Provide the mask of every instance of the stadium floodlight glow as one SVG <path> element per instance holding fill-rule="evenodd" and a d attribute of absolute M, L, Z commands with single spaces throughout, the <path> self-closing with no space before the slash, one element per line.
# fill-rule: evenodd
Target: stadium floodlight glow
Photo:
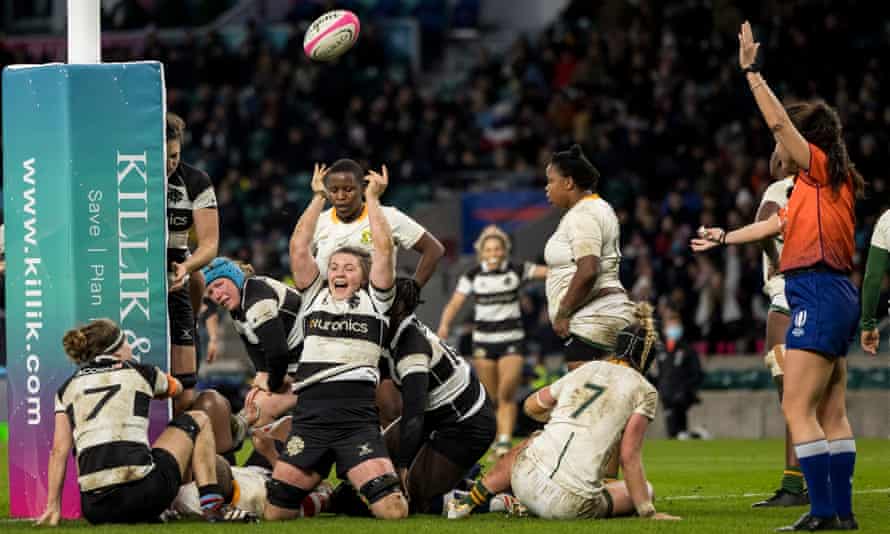
<path fill-rule="evenodd" d="M 100 0 L 67 0 L 67 7 L 68 12 L 67 21 L 67 36 L 68 64 L 97 64 L 101 62 L 101 39 Z"/>

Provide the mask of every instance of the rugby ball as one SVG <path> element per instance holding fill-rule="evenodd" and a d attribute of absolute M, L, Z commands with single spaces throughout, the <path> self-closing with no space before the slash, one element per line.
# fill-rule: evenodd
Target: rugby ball
<path fill-rule="evenodd" d="M 312 23 L 307 30 L 304 39 L 304 51 L 309 58 L 319 61 L 329 61 L 338 57 L 350 49 L 357 40 L 360 29 L 360 22 L 355 14 L 347 10 L 334 10 L 323 14 Z"/>

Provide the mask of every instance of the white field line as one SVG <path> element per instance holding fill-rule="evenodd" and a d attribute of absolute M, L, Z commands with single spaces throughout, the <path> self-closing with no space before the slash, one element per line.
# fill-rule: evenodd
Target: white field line
<path fill-rule="evenodd" d="M 668 501 L 679 500 L 714 500 L 740 498 L 762 497 L 771 495 L 774 493 L 745 493 L 743 494 L 711 495 L 694 495 L 666 496 L 661 498 L 660 500 Z M 875 494 L 886 493 L 890 494 L 890 488 L 882 488 L 880 489 L 854 490 L 852 494 Z"/>

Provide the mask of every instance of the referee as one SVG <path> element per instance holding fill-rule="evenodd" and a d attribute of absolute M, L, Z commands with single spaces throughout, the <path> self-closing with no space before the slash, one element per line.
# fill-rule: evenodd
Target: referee
<path fill-rule="evenodd" d="M 847 350 L 859 324 L 859 296 L 849 277 L 853 268 L 855 217 L 855 198 L 861 195 L 865 182 L 849 159 L 838 113 L 823 102 L 808 102 L 785 109 L 754 66 L 759 43 L 754 41 L 750 23 L 743 23 L 740 34 L 739 61 L 758 106 L 776 140 L 775 152 L 785 168 L 798 168 L 788 205 L 770 218 L 730 232 L 717 228 L 702 228 L 691 246 L 697 253 L 719 245 L 750 243 L 783 234 L 785 244 L 780 257 L 780 271 L 786 278 L 786 295 L 791 311 L 791 326 L 786 335 L 786 347 L 783 410 L 810 495 L 810 511 L 780 531 L 858 529 L 851 502 L 856 445 L 846 411 Z"/>

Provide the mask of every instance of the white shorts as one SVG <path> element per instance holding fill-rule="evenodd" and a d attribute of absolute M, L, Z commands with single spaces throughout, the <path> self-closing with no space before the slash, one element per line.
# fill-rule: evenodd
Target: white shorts
<path fill-rule="evenodd" d="M 513 492 L 520 502 L 528 508 L 531 514 L 547 519 L 604 518 L 611 514 L 611 499 L 606 489 L 596 492 L 591 499 L 567 491 L 550 479 L 524 449 L 517 457 L 512 469 L 511 482 Z"/>
<path fill-rule="evenodd" d="M 232 466 L 232 473 L 236 488 L 231 505 L 262 517 L 266 499 L 266 489 L 265 484 L 271 477 L 271 472 L 265 469 L 257 467 L 242 467 Z M 181 486 L 177 497 L 171 506 L 175 510 L 184 516 L 202 516 L 199 492 L 195 483 L 191 482 Z"/>
<path fill-rule="evenodd" d="M 597 299 L 587 304 L 577 311 L 570 321 L 570 332 L 605 350 L 613 350 L 615 346 L 618 332 L 634 323 L 636 306 L 630 301 L 625 293 L 613 293 Z"/>

